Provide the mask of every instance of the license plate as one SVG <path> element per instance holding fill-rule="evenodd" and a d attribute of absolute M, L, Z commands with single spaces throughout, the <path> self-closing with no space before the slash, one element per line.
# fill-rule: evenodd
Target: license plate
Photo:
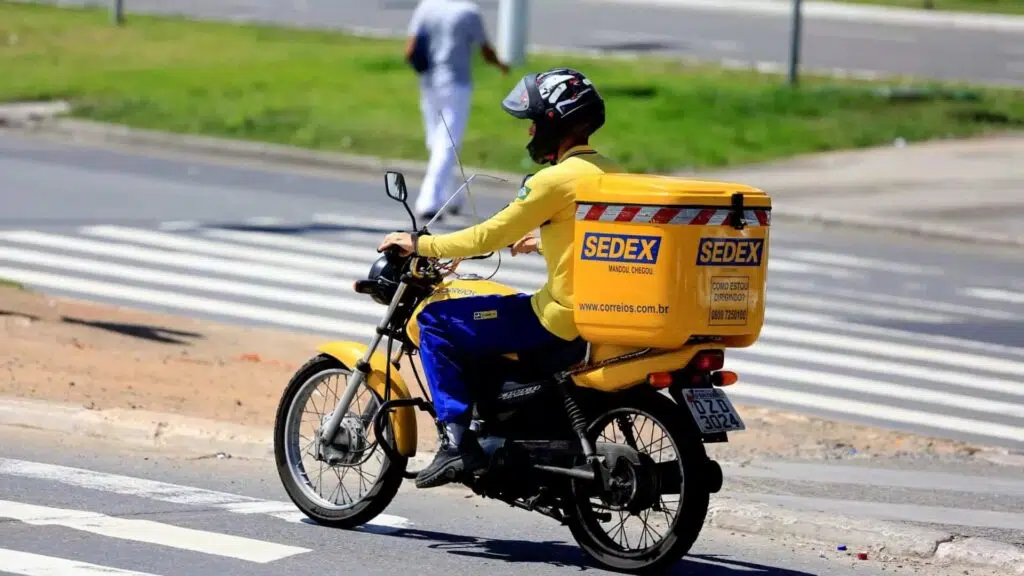
<path fill-rule="evenodd" d="M 719 388 L 682 389 L 682 395 L 690 411 L 703 434 L 709 434 L 745 430 L 745 425 L 725 393 Z"/>

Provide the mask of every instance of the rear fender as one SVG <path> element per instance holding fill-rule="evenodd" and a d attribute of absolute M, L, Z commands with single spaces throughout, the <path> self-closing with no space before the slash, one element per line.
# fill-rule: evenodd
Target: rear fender
<path fill-rule="evenodd" d="M 413 457 L 417 450 L 417 429 L 415 408 L 407 406 L 392 409 L 391 420 L 394 432 L 397 451 L 401 456 Z M 369 348 L 365 344 L 349 341 L 335 341 L 319 345 L 317 350 L 336 359 L 349 369 L 353 370 Z M 385 394 L 385 379 L 387 360 L 385 355 L 377 352 L 370 359 L 371 372 L 367 379 L 369 386 L 383 398 Z M 391 399 L 410 399 L 411 395 L 407 386 L 398 370 L 392 367 L 391 372 Z"/>

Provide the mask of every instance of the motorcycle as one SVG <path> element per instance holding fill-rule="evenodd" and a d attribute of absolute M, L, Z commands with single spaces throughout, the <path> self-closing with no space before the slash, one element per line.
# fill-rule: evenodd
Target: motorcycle
<path fill-rule="evenodd" d="M 578 545 L 604 568 L 635 573 L 667 568 L 687 554 L 700 535 L 712 495 L 722 489 L 723 471 L 707 454 L 705 443 L 727 442 L 729 433 L 747 429 L 723 389 L 737 381 L 737 374 L 723 370 L 726 347 L 751 345 L 758 335 L 736 343 L 723 336 L 691 336 L 680 346 L 665 348 L 590 343 L 582 339 L 539 355 L 508 355 L 482 362 L 476 369 L 473 429 L 491 462 L 484 475 L 457 480 L 476 494 L 544 515 L 565 525 Z M 512 294 L 517 291 L 494 280 L 456 274 L 460 259 L 444 261 L 415 256 L 404 257 L 391 248 L 374 260 L 365 279 L 355 281 L 353 289 L 386 308 L 368 345 L 352 341 L 328 341 L 289 381 L 280 400 L 274 431 L 274 448 L 278 473 L 291 500 L 310 519 L 327 526 L 353 528 L 370 521 L 387 508 L 403 481 L 418 474 L 407 469 L 419 443 L 415 409 L 433 417 L 439 440 L 445 435 L 413 360 L 419 345 L 418 314 L 433 301 L 477 295 Z M 385 174 L 386 195 L 406 207 L 415 234 L 426 234 L 428 225 L 418 229 L 410 207 L 404 176 L 396 171 Z M 338 477 L 340 486 L 347 472 L 356 471 L 359 494 L 344 485 L 325 497 L 309 478 L 316 468 Z M 318 390 L 333 377 L 343 380 L 341 397 L 335 402 Z M 405 355 L 422 395 L 416 398 L 399 372 Z M 299 433 L 309 405 L 327 410 L 313 419 L 310 433 Z M 626 522 L 641 521 L 639 536 L 626 536 Z M 364 473 L 362 467 L 373 461 L 380 467 L 376 475 Z M 744 212 L 741 201 L 737 226 L 742 227 Z M 377 351 L 386 339 L 386 352 Z"/>

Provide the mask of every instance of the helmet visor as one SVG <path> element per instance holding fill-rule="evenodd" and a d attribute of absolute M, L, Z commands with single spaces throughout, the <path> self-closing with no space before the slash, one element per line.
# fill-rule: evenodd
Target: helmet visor
<path fill-rule="evenodd" d="M 530 109 L 530 98 L 525 79 L 521 79 L 509 93 L 502 102 L 502 106 L 507 112 L 516 117 L 524 119 L 528 117 L 528 113 Z"/>

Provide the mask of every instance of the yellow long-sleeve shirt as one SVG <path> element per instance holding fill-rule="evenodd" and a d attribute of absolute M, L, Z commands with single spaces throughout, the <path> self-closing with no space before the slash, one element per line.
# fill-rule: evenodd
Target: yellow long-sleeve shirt
<path fill-rule="evenodd" d="M 573 318 L 573 256 L 575 205 L 574 185 L 577 179 L 592 175 L 622 171 L 620 167 L 588 146 L 576 146 L 567 151 L 557 164 L 541 170 L 526 181 L 513 202 L 486 221 L 453 233 L 435 236 L 423 236 L 418 241 L 417 252 L 425 257 L 448 258 L 471 257 L 502 249 L 520 239 L 532 230 L 540 228 L 540 240 L 548 274 L 548 281 L 531 299 L 533 309 L 541 323 L 548 331 L 565 340 L 575 339 L 579 334 Z"/>

